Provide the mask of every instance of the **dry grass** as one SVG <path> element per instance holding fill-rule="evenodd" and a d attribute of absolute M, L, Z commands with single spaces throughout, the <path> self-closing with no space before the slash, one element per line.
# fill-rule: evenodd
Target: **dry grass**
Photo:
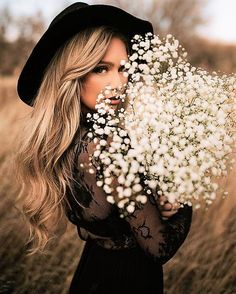
<path fill-rule="evenodd" d="M 0 232 L 1 239 L 0 248 L 1 271 L 0 284 L 0 293 L 48 294 L 67 293 L 71 278 L 76 267 L 84 244 L 77 235 L 75 227 L 69 224 L 67 232 L 60 238 L 55 239 L 49 248 L 49 254 L 44 256 L 25 257 L 26 248 L 24 244 L 27 234 L 22 217 L 16 207 L 14 201 L 19 190 L 15 182 L 14 170 L 10 169 L 12 155 L 19 131 L 23 124 L 23 118 L 30 110 L 17 97 L 15 90 L 15 78 L 0 79 L 0 134 L 1 138 L 0 153 L 0 174 L 1 184 L 0 195 L 1 199 L 0 210 L 0 219 L 1 223 Z M 191 231 L 186 241 L 174 258 L 165 265 L 165 294 L 183 294 L 187 293 L 200 294 L 212 293 L 217 294 L 231 294 L 236 293 L 235 277 L 236 263 L 236 218 L 235 211 L 236 197 L 235 168 L 230 175 L 226 184 L 230 196 L 226 200 L 217 200 L 207 212 L 199 211 L 194 213 Z"/>

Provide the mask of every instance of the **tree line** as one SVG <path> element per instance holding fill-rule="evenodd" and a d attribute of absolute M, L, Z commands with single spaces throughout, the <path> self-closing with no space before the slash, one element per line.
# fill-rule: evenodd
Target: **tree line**
<path fill-rule="evenodd" d="M 206 25 L 207 21 L 204 16 L 203 9 L 208 0 L 142 0 L 136 1 L 116 0 L 100 0 L 99 3 L 107 4 L 117 6 L 137 16 L 148 20 L 153 24 L 155 33 L 161 36 L 164 36 L 169 33 L 175 36 L 181 43 L 188 53 L 188 58 L 191 63 L 196 66 L 200 66 L 211 71 L 216 71 L 220 70 L 227 73 L 236 71 L 236 45 L 229 45 L 205 39 L 198 34 L 198 27 Z M 45 29 L 45 22 L 42 12 L 38 11 L 34 15 L 28 16 L 14 16 L 7 7 L 0 9 L 0 75 L 11 75 L 18 74 L 29 54 L 37 41 Z"/>

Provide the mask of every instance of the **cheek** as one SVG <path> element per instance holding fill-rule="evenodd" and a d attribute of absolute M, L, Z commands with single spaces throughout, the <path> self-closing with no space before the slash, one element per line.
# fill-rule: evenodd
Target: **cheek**
<path fill-rule="evenodd" d="M 102 89 L 103 89 L 105 85 L 104 86 L 104 81 L 100 78 L 97 77 L 93 75 L 92 75 L 84 82 L 83 87 L 83 91 L 86 96 L 87 96 L 87 93 L 94 96 L 95 95 L 97 96 Z"/>
<path fill-rule="evenodd" d="M 124 84 L 128 83 L 129 79 L 130 78 L 123 75 L 123 78 L 122 83 Z"/>
<path fill-rule="evenodd" d="M 120 75 L 120 79 L 122 83 L 122 84 L 126 84 L 129 80 L 129 76 L 130 78 L 131 76 L 130 74 L 127 78 L 126 74 L 125 76 L 123 72 L 121 72 Z"/>
<path fill-rule="evenodd" d="M 82 102 L 86 102 L 87 98 L 90 96 L 89 89 L 89 87 L 88 89 L 85 83 L 82 87 L 81 92 L 81 100 Z"/>
<path fill-rule="evenodd" d="M 86 106 L 90 106 L 91 102 L 91 97 L 92 95 L 91 90 L 88 83 L 85 82 L 82 86 L 81 93 L 81 102 L 83 102 Z"/>
<path fill-rule="evenodd" d="M 102 88 L 100 84 L 97 79 L 88 79 L 83 83 L 81 91 L 81 101 L 88 107 L 94 110 L 96 102 L 98 94 L 99 94 Z"/>

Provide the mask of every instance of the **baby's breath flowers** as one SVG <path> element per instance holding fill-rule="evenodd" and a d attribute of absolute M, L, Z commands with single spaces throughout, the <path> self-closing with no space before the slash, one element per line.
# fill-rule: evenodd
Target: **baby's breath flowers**
<path fill-rule="evenodd" d="M 177 40 L 170 35 L 163 39 L 150 33 L 144 37 L 137 35 L 132 40 L 132 47 L 133 53 L 129 58 L 129 62 L 121 61 L 125 67 L 129 76 L 129 82 L 121 98 L 126 100 L 126 107 L 118 110 L 107 108 L 102 99 L 102 103 L 98 103 L 98 112 L 93 116 L 94 125 L 91 133 L 97 144 L 93 157 L 101 163 L 101 170 L 97 184 L 103 188 L 107 195 L 107 200 L 111 203 L 116 203 L 119 208 L 126 213 L 132 213 L 135 209 L 136 205 L 145 203 L 149 194 L 162 195 L 166 196 L 169 202 L 193 205 L 197 208 L 204 203 L 209 206 L 215 198 L 218 187 L 215 178 L 226 175 L 230 163 L 229 156 L 232 152 L 232 146 L 235 141 L 235 120 L 233 114 L 235 110 L 236 80 L 234 75 L 226 75 L 220 76 L 215 73 L 210 74 L 203 70 L 190 65 L 186 58 L 186 53 Z"/>

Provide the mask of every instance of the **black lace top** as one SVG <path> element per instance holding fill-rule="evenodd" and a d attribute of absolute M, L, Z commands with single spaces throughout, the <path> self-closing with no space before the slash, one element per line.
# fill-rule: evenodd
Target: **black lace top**
<path fill-rule="evenodd" d="M 107 202 L 104 190 L 96 185 L 96 179 L 97 171 L 95 166 L 90 166 L 94 173 L 88 172 L 88 168 L 82 168 L 90 163 L 89 158 L 94 152 L 95 144 L 88 136 L 89 128 L 89 124 L 83 122 L 80 135 L 81 139 L 76 150 L 75 175 L 77 182 L 74 188 L 75 192 L 73 197 L 71 193 L 68 193 L 68 200 L 71 206 L 67 211 L 67 215 L 70 221 L 77 226 L 79 235 L 82 240 L 94 239 L 97 244 L 107 249 L 116 250 L 138 246 L 142 248 L 149 257 L 162 263 L 166 262 L 173 256 L 184 241 L 189 231 L 192 214 L 192 209 L 188 206 L 179 209 L 177 213 L 167 220 L 163 220 L 159 211 L 154 195 L 150 196 L 147 202 L 136 210 L 130 215 L 120 219 L 120 213 L 116 205 Z"/>

